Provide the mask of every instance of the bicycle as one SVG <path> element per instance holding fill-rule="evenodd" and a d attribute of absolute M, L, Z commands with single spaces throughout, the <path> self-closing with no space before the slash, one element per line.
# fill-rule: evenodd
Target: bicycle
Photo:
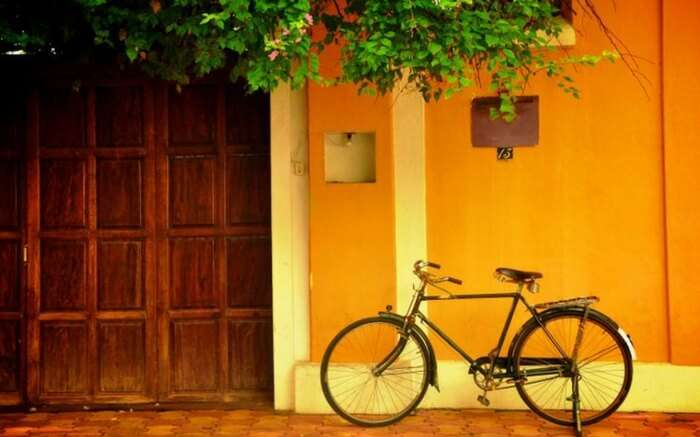
<path fill-rule="evenodd" d="M 476 384 L 483 392 L 477 400 L 485 406 L 489 406 L 488 391 L 515 388 L 526 405 L 535 413 L 547 420 L 561 425 L 574 427 L 577 435 L 581 435 L 583 426 L 593 424 L 609 416 L 622 404 L 631 386 L 635 351 L 630 337 L 609 317 L 590 307 L 600 299 L 592 295 L 530 306 L 523 295 L 524 288 L 533 293 L 538 293 L 541 273 L 499 267 L 495 272 L 497 279 L 517 285 L 517 291 L 506 293 L 454 294 L 438 284 L 447 282 L 462 286 L 462 280 L 449 276 L 437 276 L 427 269 L 439 269 L 440 265 L 426 261 L 417 261 L 412 270 L 420 281 L 405 315 L 394 313 L 390 304 L 376 316 L 355 321 L 340 331 L 330 342 L 324 354 L 320 368 L 322 390 L 327 401 L 337 414 L 352 423 L 363 426 L 382 426 L 394 423 L 411 413 L 420 403 L 431 384 L 439 391 L 436 356 L 430 339 L 416 321 L 421 321 L 466 361 Z M 512 303 L 496 347 L 486 356 L 474 359 L 420 311 L 421 302 L 478 299 L 510 299 Z M 505 338 L 518 303 L 522 303 L 532 315 L 514 336 L 505 355 L 501 356 Z M 427 295 L 428 285 L 441 291 L 446 295 Z"/>

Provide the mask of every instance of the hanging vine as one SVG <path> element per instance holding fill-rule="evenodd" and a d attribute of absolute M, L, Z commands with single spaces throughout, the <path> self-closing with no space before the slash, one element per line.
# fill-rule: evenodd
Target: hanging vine
<path fill-rule="evenodd" d="M 564 30 L 555 3 L 549 0 L 166 0 L 138 1 L 62 0 L 39 9 L 31 2 L 12 2 L 0 6 L 0 50 L 59 57 L 76 57 L 107 50 L 153 75 L 182 84 L 216 70 L 229 67 L 232 80 L 244 78 L 251 90 L 272 90 L 282 81 L 297 87 L 310 80 L 326 83 L 355 83 L 362 94 L 388 94 L 400 83 L 419 91 L 426 100 L 436 100 L 484 83 L 501 98 L 500 108 L 493 114 L 509 120 L 515 117 L 515 98 L 522 93 L 533 76 L 544 74 L 566 92 L 576 97 L 581 94 L 569 69 L 578 66 L 593 66 L 604 60 L 621 59 L 643 87 L 645 80 L 636 58 L 598 12 L 594 2 L 612 0 L 574 0 L 574 10 L 594 20 L 610 42 L 610 50 L 595 54 L 575 55 L 550 47 Z M 336 77 L 320 77 L 320 55 L 330 44 L 341 46 L 340 74 Z"/>

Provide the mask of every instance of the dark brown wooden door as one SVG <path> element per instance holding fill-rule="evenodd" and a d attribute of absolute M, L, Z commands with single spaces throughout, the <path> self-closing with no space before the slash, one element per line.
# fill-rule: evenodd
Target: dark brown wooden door
<path fill-rule="evenodd" d="M 23 360 L 22 347 L 23 329 L 22 316 L 24 309 L 23 289 L 24 285 L 23 248 L 23 160 L 26 126 L 25 122 L 26 98 L 22 91 L 3 88 L 0 100 L 0 405 L 13 405 L 23 402 Z"/>
<path fill-rule="evenodd" d="M 142 403 L 169 401 L 229 401 L 270 398 L 272 383 L 271 260 L 270 227 L 269 106 L 268 95 L 245 95 L 239 87 L 223 81 L 186 86 L 181 92 L 165 84 L 142 79 L 42 81 L 30 92 L 27 115 L 26 164 L 22 164 L 16 120 L 5 117 L 0 124 L 0 229 L 0 379 L 0 402 L 16 403 L 23 384 L 21 347 L 22 277 L 21 168 L 26 168 L 26 235 L 28 250 L 26 301 L 27 327 L 27 393 L 29 402 L 61 404 Z"/>
<path fill-rule="evenodd" d="M 270 224 L 269 103 L 267 95 L 245 95 L 239 86 L 219 82 L 190 85 L 178 90 L 174 87 L 162 86 L 158 98 L 158 236 L 159 306 L 161 310 L 158 329 L 160 358 L 159 398 L 167 401 L 188 400 L 228 401 L 245 399 L 269 392 L 272 387 L 271 259 Z"/>
<path fill-rule="evenodd" d="M 155 292 L 155 164 L 152 85 L 143 80 L 121 81 L 114 83 L 86 82 L 44 82 L 33 91 L 30 101 L 30 132 L 27 150 L 29 266 L 28 309 L 28 395 L 32 403 L 79 403 L 150 402 L 156 399 L 157 366 Z"/>

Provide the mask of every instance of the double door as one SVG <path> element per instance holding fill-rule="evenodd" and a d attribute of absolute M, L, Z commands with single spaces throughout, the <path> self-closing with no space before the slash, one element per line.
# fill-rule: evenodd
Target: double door
<path fill-rule="evenodd" d="M 229 402 L 269 397 L 272 384 L 271 267 L 270 227 L 269 112 L 267 95 L 246 95 L 241 87 L 221 81 L 203 82 L 181 88 L 141 78 L 123 78 L 108 80 L 42 80 L 26 92 L 26 113 L 2 132 L 17 137 L 17 146 L 0 157 L 0 201 L 16 209 L 0 207 L 0 244 L 0 274 L 0 287 L 17 292 L 1 294 L 0 338 L 17 340 L 0 345 L 0 357 L 17 356 L 16 364 L 0 363 L 0 389 L 33 404 L 79 404 L 197 401 Z"/>

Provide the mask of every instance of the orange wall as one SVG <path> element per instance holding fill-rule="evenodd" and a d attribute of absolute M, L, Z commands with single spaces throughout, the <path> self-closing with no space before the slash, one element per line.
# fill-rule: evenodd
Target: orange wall
<path fill-rule="evenodd" d="M 614 317 L 633 336 L 641 361 L 668 361 L 669 355 L 665 255 L 662 128 L 660 58 L 661 54 L 660 1 L 645 0 L 637 2 L 595 2 L 605 20 L 643 61 L 639 64 L 648 81 L 648 98 L 621 62 L 580 70 L 574 75 L 583 94 L 580 101 L 566 95 L 550 82 L 535 80 L 528 92 L 540 96 L 540 144 L 533 148 L 516 148 L 513 162 L 497 162 L 495 150 L 470 147 L 470 98 L 487 92 L 460 95 L 426 108 L 426 149 L 428 244 L 429 259 L 442 263 L 444 271 L 465 279 L 465 290 L 502 289 L 491 276 L 494 268 L 502 265 L 545 272 L 540 295 L 526 295 L 532 302 L 549 301 L 565 297 L 594 294 L 602 298 L 598 308 Z M 494 346 L 508 303 L 460 304 L 432 303 L 428 314 L 474 354 L 485 354 Z M 611 47 L 594 24 L 580 14 L 576 24 L 581 30 L 573 53 L 598 53 Z M 454 358 L 444 347 L 438 347 L 439 359 Z M 464 332 L 467 323 L 477 328 L 478 336 Z M 528 315 L 518 310 L 515 327 Z M 691 191 L 684 191 L 678 202 L 688 201 Z"/>
<path fill-rule="evenodd" d="M 310 303 L 311 361 L 319 361 L 329 341 L 343 327 L 356 319 L 372 315 L 389 304 L 395 305 L 395 272 L 392 144 L 391 139 L 391 98 L 359 97 L 354 86 L 323 87 L 309 83 L 308 94 L 309 116 L 310 215 L 310 268 L 312 276 Z M 324 132 L 376 132 L 376 182 L 371 184 L 326 184 L 324 177 Z M 337 65 L 337 52 L 326 52 L 321 65 L 332 67 Z M 329 77 L 332 71 L 324 71 Z"/>
<path fill-rule="evenodd" d="M 700 1 L 667 0 L 663 2 L 663 65 L 664 121 L 668 255 L 671 350 L 671 361 L 678 364 L 700 364 L 700 318 L 697 313 L 700 306 L 700 148 L 700 110 L 698 106 L 700 99 L 700 48 L 698 44 L 700 32 Z"/>

